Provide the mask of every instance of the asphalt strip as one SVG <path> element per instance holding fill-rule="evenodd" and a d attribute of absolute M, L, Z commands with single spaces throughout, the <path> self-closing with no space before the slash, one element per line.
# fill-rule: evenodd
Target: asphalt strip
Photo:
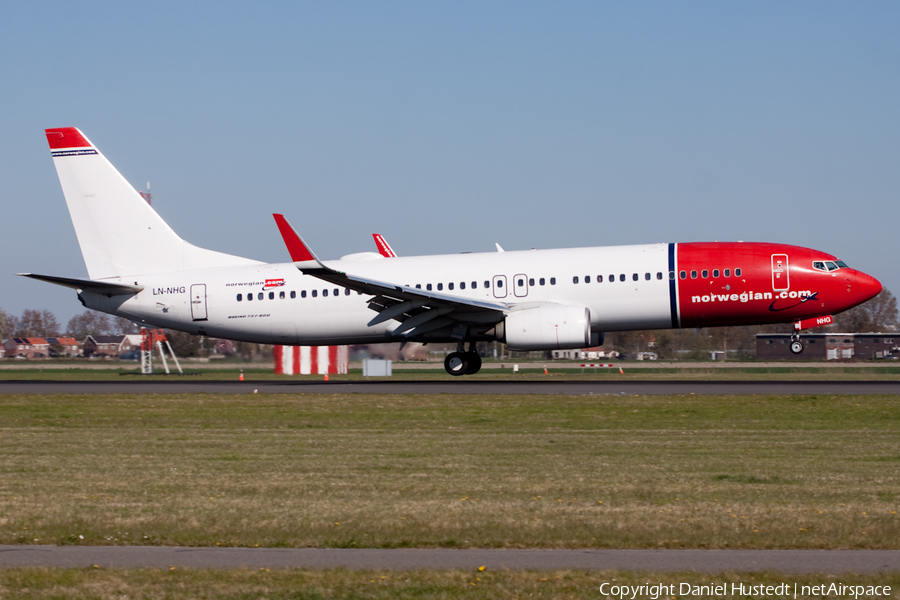
<path fill-rule="evenodd" d="M 239 548 L 107 546 L 0 545 L 0 568 L 39 567 L 168 568 L 172 567 L 225 569 L 248 568 L 287 569 L 291 568 L 318 569 L 344 568 L 357 570 L 474 569 L 481 567 L 500 570 L 629 570 L 663 572 L 779 572 L 789 574 L 823 573 L 828 574 L 853 573 L 900 572 L 900 550 L 627 550 L 605 549 L 566 550 L 524 549 L 395 549 Z"/>
<path fill-rule="evenodd" d="M 96 381 L 68 381 L 12 380 L 0 381 L 0 394 L 38 393 L 42 394 L 203 393 L 240 394 L 265 393 L 420 394 L 542 394 L 609 395 L 634 394 L 646 395 L 669 394 L 723 395 L 778 394 L 900 394 L 900 381 L 776 381 L 669 381 L 663 380 L 645 381 L 635 380 L 613 381 L 554 381 L 550 380 L 498 381 L 473 380 L 469 381 L 333 381 L 328 383 L 308 380 L 290 381 L 271 380 L 255 381 L 206 381 L 188 378 L 175 378 L 163 380 Z"/>

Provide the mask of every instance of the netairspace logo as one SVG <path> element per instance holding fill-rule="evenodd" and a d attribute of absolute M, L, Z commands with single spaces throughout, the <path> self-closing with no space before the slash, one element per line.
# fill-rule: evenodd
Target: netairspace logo
<path fill-rule="evenodd" d="M 617 585 L 612 583 L 602 583 L 599 590 L 601 595 L 622 599 L 635 600 L 642 598 L 653 600 L 678 596 L 685 597 L 725 597 L 732 598 L 746 596 L 760 597 L 765 596 L 788 598 L 799 598 L 811 596 L 821 596 L 839 598 L 873 598 L 891 595 L 891 586 L 877 586 L 849 585 L 838 583 L 812 585 L 784 583 L 774 585 L 735 583 L 696 585 L 682 582 L 674 584 Z"/>

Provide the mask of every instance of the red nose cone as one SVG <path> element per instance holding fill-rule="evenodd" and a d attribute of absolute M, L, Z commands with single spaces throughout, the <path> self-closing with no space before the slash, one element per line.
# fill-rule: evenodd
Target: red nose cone
<path fill-rule="evenodd" d="M 852 279 L 851 287 L 851 291 L 857 304 L 864 302 L 876 296 L 882 291 L 883 287 L 881 283 L 876 279 L 864 273 L 857 271 Z"/>

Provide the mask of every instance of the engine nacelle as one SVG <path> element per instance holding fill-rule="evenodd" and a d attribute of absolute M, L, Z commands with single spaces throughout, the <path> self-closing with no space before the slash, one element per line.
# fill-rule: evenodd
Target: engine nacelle
<path fill-rule="evenodd" d="M 497 328 L 498 337 L 506 342 L 509 348 L 515 350 L 540 350 L 573 349 L 589 347 L 592 341 L 590 321 L 590 312 L 587 307 L 556 304 L 546 304 L 537 307 L 511 312 Z"/>

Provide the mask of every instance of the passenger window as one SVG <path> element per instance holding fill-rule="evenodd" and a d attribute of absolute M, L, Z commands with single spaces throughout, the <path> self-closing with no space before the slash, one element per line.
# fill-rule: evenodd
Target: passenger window
<path fill-rule="evenodd" d="M 634 273 L 633 276 L 633 281 L 638 281 L 639 279 L 639 275 L 636 273 Z"/>
<path fill-rule="evenodd" d="M 587 275 L 589 276 L 585 276 L 585 283 L 590 283 L 591 281 L 591 276 Z"/>
<path fill-rule="evenodd" d="M 307 292 L 306 290 L 302 290 L 301 293 L 301 298 L 306 298 L 307 296 Z"/>
<path fill-rule="evenodd" d="M 609 282 L 615 282 L 616 278 L 614 274 L 610 274 L 609 277 Z"/>
<path fill-rule="evenodd" d="M 466 288 L 466 282 L 460 282 L 460 288 L 461 290 L 465 290 Z"/>
<path fill-rule="evenodd" d="M 438 283 L 437 285 L 437 289 L 438 291 L 442 291 L 443 289 L 443 285 L 442 283 Z"/>
<path fill-rule="evenodd" d="M 578 276 L 574 276 L 573 278 L 573 282 L 574 284 L 578 284 L 579 282 L 579 278 Z"/>
<path fill-rule="evenodd" d="M 626 278 L 625 274 L 620 274 L 619 279 L 620 282 L 624 282 L 626 279 Z"/>
<path fill-rule="evenodd" d="M 702 278 L 708 278 L 709 272 L 707 269 L 703 269 L 701 274 Z"/>
<path fill-rule="evenodd" d="M 290 293 L 290 297 L 291 299 L 295 299 L 296 297 L 296 291 L 293 291 L 293 289 Z M 304 298 L 305 296 L 305 292 L 303 292 Z"/>
<path fill-rule="evenodd" d="M 253 299 L 253 295 L 252 293 L 248 293 L 247 296 L 247 301 L 252 301 Z"/>
<path fill-rule="evenodd" d="M 498 279 L 497 282 L 497 286 L 498 288 L 502 288 L 503 286 L 503 281 L 502 279 Z"/>
<path fill-rule="evenodd" d="M 485 282 L 484 280 L 484 288 L 486 289 L 490 288 L 490 282 L 486 280 Z"/>
<path fill-rule="evenodd" d="M 264 298 L 264 294 L 261 292 L 259 292 L 258 295 L 258 300 L 263 300 Z"/>
<path fill-rule="evenodd" d="M 477 288 L 477 283 L 476 281 L 472 281 L 471 284 L 471 289 L 476 290 Z"/>
<path fill-rule="evenodd" d="M 645 280 L 649 280 L 648 281 L 651 279 L 651 275 L 648 271 L 646 274 L 645 272 Z"/>
<path fill-rule="evenodd" d="M 314 289 L 313 289 L 311 293 L 313 298 L 317 297 L 318 293 L 318 291 Z"/>
<path fill-rule="evenodd" d="M 285 299 L 285 293 L 286 292 L 283 291 L 279 292 L 279 299 Z"/>
<path fill-rule="evenodd" d="M 698 275 L 698 273 L 696 270 L 692 270 L 691 273 L 691 277 L 692 279 L 696 279 Z"/>
<path fill-rule="evenodd" d="M 529 281 L 529 286 L 534 286 L 535 284 L 535 282 L 534 278 L 530 278 Z"/>
<path fill-rule="evenodd" d="M 663 273 L 661 272 L 657 272 L 657 277 L 656 275 L 657 280 L 662 280 L 663 278 Z"/>
<path fill-rule="evenodd" d="M 452 282 L 448 283 L 448 290 L 454 290 L 454 284 L 455 283 Z"/>
<path fill-rule="evenodd" d="M 730 269 L 724 269 L 723 274 L 725 278 L 730 277 Z"/>
<path fill-rule="evenodd" d="M 426 284 L 426 289 L 427 291 L 431 291 L 432 289 L 432 285 L 433 284 L 430 283 Z"/>
<path fill-rule="evenodd" d="M 323 289 L 322 291 L 322 295 L 323 297 L 327 297 L 328 295 L 328 291 L 327 289 Z"/>
<path fill-rule="evenodd" d="M 686 271 L 682 270 L 681 272 L 680 270 L 680 279 L 686 279 Z"/>
<path fill-rule="evenodd" d="M 349 288 L 345 288 L 345 295 L 349 295 L 351 294 L 351 290 Z"/>
<path fill-rule="evenodd" d="M 734 270 L 734 274 L 736 277 L 740 277 L 742 273 L 742 271 L 739 267 Z"/>
<path fill-rule="evenodd" d="M 273 300 L 275 296 L 274 292 L 269 292 L 269 299 L 272 300 Z"/>
<path fill-rule="evenodd" d="M 421 289 L 421 284 L 416 284 L 416 289 Z"/>
<path fill-rule="evenodd" d="M 603 281 L 603 277 L 602 275 L 598 275 L 597 277 L 597 281 L 598 283 L 602 283 Z"/>
<path fill-rule="evenodd" d="M 555 277 L 551 277 L 550 280 L 550 285 L 556 285 L 556 279 Z"/>
<path fill-rule="evenodd" d="M 239 302 L 243 301 L 242 300 L 242 294 L 237 294 L 236 299 Z"/>
<path fill-rule="evenodd" d="M 545 278 L 540 278 L 539 280 L 539 284 L 540 286 L 544 286 L 545 284 Z"/>
<path fill-rule="evenodd" d="M 718 278 L 719 276 L 719 271 L 718 269 L 714 269 L 713 272 L 713 276 L 714 278 Z"/>
<path fill-rule="evenodd" d="M 517 281 L 517 285 L 520 287 L 524 287 L 524 279 L 518 279 Z"/>

